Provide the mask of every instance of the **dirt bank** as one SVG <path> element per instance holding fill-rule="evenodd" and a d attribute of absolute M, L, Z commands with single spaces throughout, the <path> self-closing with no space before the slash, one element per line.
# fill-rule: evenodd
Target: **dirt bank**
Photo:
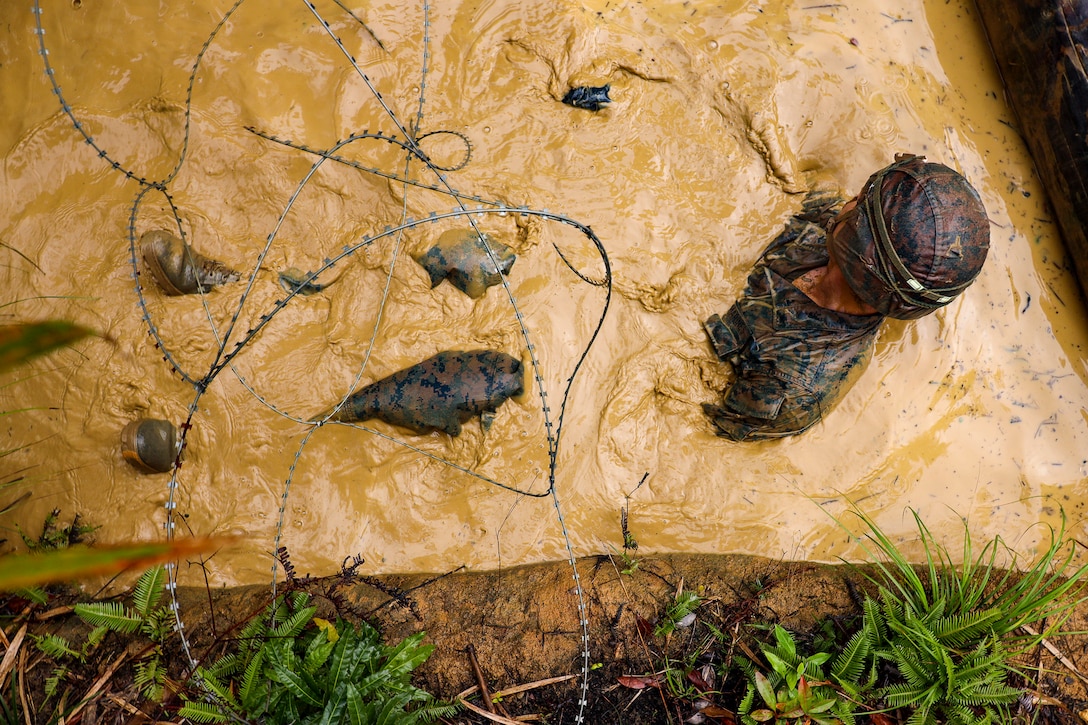
<path fill-rule="evenodd" d="M 621 558 L 591 557 L 578 561 L 579 576 L 587 602 L 590 670 L 586 723 L 681 723 L 697 713 L 692 701 L 679 701 L 652 687 L 633 689 L 620 683 L 621 676 L 662 672 L 669 657 L 683 684 L 695 683 L 684 677 L 684 666 L 713 665 L 755 648 L 760 624 L 779 623 L 805 636 L 822 620 L 842 621 L 857 610 L 855 584 L 862 580 L 854 568 L 740 556 L 646 555 L 639 558 L 636 571 L 624 575 Z M 500 698 L 509 718 L 538 715 L 548 724 L 574 723 L 581 687 L 582 653 L 577 592 L 569 563 L 549 563 L 484 573 L 455 573 L 437 577 L 424 575 L 296 580 L 288 586 L 301 587 L 313 593 L 321 617 L 366 618 L 381 629 L 389 643 L 423 630 L 436 650 L 418 673 L 417 685 L 449 699 L 478 684 L 468 651 L 473 650 L 483 679 L 492 693 L 572 675 L 576 677 Z M 265 607 L 270 593 L 266 586 L 214 590 L 186 589 L 180 592 L 195 657 L 218 656 L 217 645 L 230 639 L 237 625 Z M 1079 676 L 1044 649 L 1024 666 L 1038 681 L 1033 703 L 1041 723 L 1081 723 L 1088 697 Z M 651 631 L 681 589 L 701 594 L 695 625 L 677 630 L 666 639 Z M 715 681 L 706 669 L 713 692 L 704 699 L 733 710 L 744 685 L 740 679 Z M 1054 641 L 1071 666 L 1087 665 L 1088 637 L 1072 634 Z M 1065 629 L 1088 630 L 1088 611 L 1081 606 Z M 726 635 L 707 648 L 712 626 Z M 465 713 L 457 722 L 485 722 L 479 715 Z M 484 704 L 477 693 L 468 698 L 479 707 Z M 209 615 L 209 601 L 214 602 L 215 618 Z"/>

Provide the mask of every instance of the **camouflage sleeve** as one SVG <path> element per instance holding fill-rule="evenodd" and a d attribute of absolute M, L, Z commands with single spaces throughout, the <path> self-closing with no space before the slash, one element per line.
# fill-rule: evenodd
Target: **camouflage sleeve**
<path fill-rule="evenodd" d="M 802 203 L 802 209 L 794 216 L 800 220 L 824 226 L 831 217 L 838 213 L 840 207 L 845 201 L 841 195 L 837 192 L 821 190 L 813 190 L 808 193 Z"/>
<path fill-rule="evenodd" d="M 751 333 L 740 312 L 737 303 L 733 303 L 724 319 L 716 314 L 710 317 L 704 324 L 704 328 L 709 338 L 716 355 L 723 362 L 727 362 L 749 343 Z"/>
<path fill-rule="evenodd" d="M 737 441 L 751 441 L 784 437 L 801 433 L 820 420 L 821 412 L 817 399 L 809 392 L 792 386 L 780 379 L 769 375 L 755 373 L 739 377 L 726 394 L 722 405 L 703 404 L 703 409 L 714 425 L 718 435 Z"/>

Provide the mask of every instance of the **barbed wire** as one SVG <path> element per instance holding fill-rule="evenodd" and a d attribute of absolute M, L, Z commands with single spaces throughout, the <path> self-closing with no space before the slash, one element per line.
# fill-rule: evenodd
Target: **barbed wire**
<path fill-rule="evenodd" d="M 202 62 L 222 29 L 245 0 L 236 0 L 211 30 L 194 59 L 185 92 L 183 132 L 173 169 L 158 181 L 125 167 L 93 138 L 64 95 L 46 45 L 40 0 L 33 0 L 34 30 L 38 37 L 38 48 L 51 89 L 72 126 L 107 165 L 140 185 L 128 212 L 129 259 L 140 318 L 167 366 L 194 391 L 179 435 L 179 446 L 169 480 L 164 527 L 167 541 L 175 536 L 182 456 L 202 399 L 220 373 L 228 368 L 254 399 L 279 416 L 308 427 L 294 451 L 280 497 L 272 552 L 282 549 L 287 506 L 294 474 L 312 437 L 348 399 L 364 375 L 377 341 L 404 233 L 421 226 L 451 219 L 467 220 L 498 275 L 527 353 L 538 393 L 548 457 L 548 485 L 545 491 L 527 490 L 480 473 L 367 425 L 338 423 L 387 440 L 452 469 L 522 497 L 551 498 L 575 584 L 582 637 L 582 677 L 576 722 L 582 723 L 587 704 L 590 643 L 587 604 L 557 486 L 558 462 L 564 419 L 574 383 L 605 322 L 611 301 L 612 283 L 610 262 L 604 246 L 590 227 L 559 213 L 505 203 L 456 190 L 447 175 L 465 168 L 472 159 L 472 144 L 465 134 L 451 130 L 422 131 L 430 57 L 430 3 L 423 0 L 424 37 L 418 100 L 414 120 L 406 127 L 312 1 L 301 0 L 360 77 L 397 131 L 393 134 L 365 131 L 353 134 L 323 150 L 247 126 L 245 130 L 271 142 L 318 157 L 299 180 L 258 253 L 233 312 L 221 331 L 212 313 L 203 285 L 196 285 L 216 348 L 204 374 L 194 373 L 191 363 L 184 365 L 163 336 L 144 294 L 137 250 L 137 228 L 142 205 L 153 190 L 162 194 L 183 243 L 186 237 L 182 213 L 168 189 L 187 159 L 191 136 L 194 89 Z M 306 284 L 312 284 L 338 264 L 377 243 L 392 241 L 393 251 L 368 347 L 352 383 L 333 412 L 318 422 L 295 416 L 261 395 L 234 364 L 262 330 L 295 299 Z M 493 248 L 477 222 L 486 215 L 533 217 L 574 228 L 590 242 L 601 260 L 602 274 L 593 278 L 575 267 L 557 243 L 551 243 L 561 260 L 581 281 L 605 291 L 595 326 L 565 379 L 558 412 L 553 416 L 544 375 L 530 327 Z M 301 194 L 320 171 L 326 160 L 403 184 L 400 221 L 346 245 L 300 277 L 303 282 L 279 297 L 242 334 L 238 326 L 256 288 L 259 270 Z M 381 141 L 398 147 L 405 153 L 403 174 L 363 165 L 338 153 L 345 147 L 364 140 Z M 408 188 L 422 188 L 453 199 L 457 208 L 413 218 L 407 215 Z M 438 135 L 450 135 L 465 143 L 465 154 L 457 163 L 439 165 L 420 147 L 420 141 Z M 191 670 L 198 664 L 187 636 L 177 593 L 177 562 L 166 564 L 168 593 L 176 631 Z M 366 30 L 383 51 L 389 52 L 369 27 L 339 0 L 332 1 Z M 415 162 L 435 181 L 412 179 L 410 171 Z M 276 596 L 277 578 L 276 556 L 272 556 L 272 596 Z M 190 263 L 196 264 L 188 244 L 182 245 Z"/>

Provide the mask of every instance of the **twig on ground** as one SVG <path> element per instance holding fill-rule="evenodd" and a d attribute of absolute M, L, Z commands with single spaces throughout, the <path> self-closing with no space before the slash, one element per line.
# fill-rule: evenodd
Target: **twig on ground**
<path fill-rule="evenodd" d="M 26 725 L 33 725 L 30 714 L 32 710 L 28 703 L 25 684 L 26 680 L 26 665 L 27 649 L 22 649 L 19 658 L 19 692 L 24 718 Z"/>
<path fill-rule="evenodd" d="M 27 626 L 24 622 L 12 640 L 7 644 L 7 648 L 3 658 L 0 662 L 0 689 L 2 689 L 7 679 L 8 675 L 14 666 L 27 630 Z"/>
<path fill-rule="evenodd" d="M 106 696 L 109 700 L 130 714 L 140 716 L 146 716 L 146 714 L 125 700 L 112 693 Z"/>
<path fill-rule="evenodd" d="M 480 686 L 471 686 L 455 696 L 455 700 L 470 710 L 486 718 L 499 723 L 513 723 L 518 724 L 541 719 L 539 715 L 535 714 L 519 716 L 510 719 L 508 713 L 504 713 L 506 716 L 488 712 L 469 702 L 466 698 L 480 691 Z M 518 694 L 549 685 L 567 681 L 577 678 L 578 674 L 570 674 L 543 679 L 494 692 L 494 698 L 503 698 Z M 492 698 L 488 697 L 486 701 L 490 702 Z"/>
<path fill-rule="evenodd" d="M 489 712 L 495 713 L 496 709 L 477 658 L 474 645 L 470 643 L 466 649 L 472 669 L 485 705 Z"/>
<path fill-rule="evenodd" d="M 502 725 L 522 725 L 522 721 L 515 720 L 495 714 L 483 709 L 464 699 L 459 699 L 458 702 L 466 708 L 487 719 L 493 722 L 499 723 Z"/>
<path fill-rule="evenodd" d="M 79 705 L 70 714 L 67 719 L 74 721 L 85 706 L 93 700 L 128 656 L 128 652 L 124 650 L 111 664 L 103 674 L 91 687 L 83 698 Z"/>
<path fill-rule="evenodd" d="M 544 679 L 533 682 L 520 685 L 498 691 L 493 695 L 496 697 L 506 697 L 535 689 L 549 685 L 567 681 L 580 677 L 576 674 L 569 674 Z M 478 686 L 472 686 L 463 691 L 456 696 L 456 699 L 461 699 L 469 696 L 479 691 Z"/>
<path fill-rule="evenodd" d="M 1080 671 L 1073 662 L 1069 660 L 1066 656 L 1046 639 L 1041 639 L 1040 642 L 1056 659 L 1078 677 L 1083 683 L 1088 684 L 1088 679 Z M 1028 625 L 1022 625 L 1021 628 L 1031 636 L 1038 636 L 1038 634 L 1033 628 Z"/>
<path fill-rule="evenodd" d="M 70 613 L 74 610 L 71 606 L 60 606 L 36 616 L 35 621 L 45 621 L 52 618 Z"/>
<path fill-rule="evenodd" d="M 576 674 L 568 674 L 539 680 L 534 682 L 516 686 L 499 691 L 495 693 L 495 697 L 507 697 L 541 687 L 566 681 L 580 677 Z"/>

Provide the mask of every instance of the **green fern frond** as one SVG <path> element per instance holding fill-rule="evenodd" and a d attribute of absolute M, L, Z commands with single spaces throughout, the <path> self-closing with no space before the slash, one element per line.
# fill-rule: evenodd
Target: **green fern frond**
<path fill-rule="evenodd" d="M 242 629 L 238 638 L 243 644 L 256 640 L 262 639 L 267 635 L 268 629 L 268 611 L 252 618 Z"/>
<path fill-rule="evenodd" d="M 34 587 L 28 587 L 17 590 L 17 594 L 35 604 L 43 606 L 48 603 L 48 596 L 44 590 L 36 586 Z"/>
<path fill-rule="evenodd" d="M 223 657 L 207 668 L 198 668 L 198 681 L 202 681 L 206 690 L 220 699 L 219 707 L 189 702 L 181 714 L 194 713 L 193 721 L 222 723 L 227 705 L 243 718 L 275 725 L 292 722 L 364 722 L 370 725 L 409 725 L 428 722 L 458 712 L 458 705 L 435 701 L 432 695 L 410 684 L 411 671 L 428 658 L 434 647 L 422 644 L 424 632 L 407 638 L 394 646 L 386 647 L 379 632 L 365 623 L 355 626 L 342 622 L 336 623 L 337 641 L 328 642 L 330 627 L 307 628 L 316 611 L 303 591 L 276 598 L 259 617 L 246 624 L 237 643 L 237 651 Z M 349 704 L 349 692 L 355 695 Z"/>
<path fill-rule="evenodd" d="M 918 708 L 920 709 L 914 710 L 904 725 L 939 725 L 935 715 L 931 712 L 929 708 Z"/>
<path fill-rule="evenodd" d="M 66 678 L 69 671 L 66 666 L 60 666 L 55 668 L 50 676 L 46 679 L 44 691 L 47 699 L 52 697 L 56 692 L 62 681 Z"/>
<path fill-rule="evenodd" d="M 177 713 L 180 718 L 186 718 L 198 723 L 227 723 L 230 719 L 229 714 L 223 712 L 217 704 L 202 702 L 186 701 Z"/>
<path fill-rule="evenodd" d="M 980 686 L 959 688 L 949 700 L 958 704 L 974 707 L 991 707 L 997 705 L 1011 704 L 1018 701 L 1024 691 L 1002 684 L 987 684 Z"/>
<path fill-rule="evenodd" d="M 415 717 L 417 722 L 430 723 L 440 720 L 447 720 L 453 718 L 463 709 L 459 703 L 434 700 L 413 710 L 411 714 Z"/>
<path fill-rule="evenodd" d="M 93 628 L 88 635 L 87 640 L 82 651 L 87 652 L 92 650 L 98 646 L 104 638 L 106 634 L 110 631 L 108 627 L 104 626 L 98 626 Z"/>
<path fill-rule="evenodd" d="M 939 598 L 934 600 L 928 607 L 920 606 L 915 602 L 904 602 L 904 618 L 912 617 L 929 629 L 933 629 L 940 620 L 944 618 L 947 605 L 947 601 L 943 598 Z"/>
<path fill-rule="evenodd" d="M 32 635 L 39 650 L 45 654 L 55 659 L 61 659 L 66 657 L 70 657 L 82 662 L 85 658 L 83 654 L 74 650 L 68 640 L 58 635 L 50 633 L 42 636 Z"/>
<path fill-rule="evenodd" d="M 905 608 L 904 603 L 894 597 L 888 590 L 881 588 L 879 592 L 879 599 L 881 620 L 887 627 L 891 627 L 893 623 L 898 624 L 903 622 L 905 617 Z"/>
<path fill-rule="evenodd" d="M 293 613 L 270 630 L 268 634 L 268 638 L 293 638 L 297 637 L 311 620 L 316 612 L 316 607 L 305 607 Z"/>
<path fill-rule="evenodd" d="M 753 705 L 756 692 L 755 688 L 753 684 L 753 680 L 749 678 L 745 694 L 738 706 L 738 712 L 745 715 L 751 711 Z"/>
<path fill-rule="evenodd" d="M 1003 677 L 1007 671 L 1005 664 L 1009 657 L 1007 652 L 998 641 L 989 642 L 984 640 L 978 644 L 976 648 L 964 656 L 959 663 L 958 671 L 959 677 L 969 681 L 975 679 L 987 678 L 997 675 Z"/>
<path fill-rule="evenodd" d="M 224 706 L 229 708 L 238 709 L 238 703 L 231 690 L 230 684 L 222 681 L 218 678 L 210 674 L 203 667 L 198 667 L 196 674 L 201 687 L 207 692 L 215 696 L 220 702 L 215 704 L 220 711 L 224 711 Z"/>
<path fill-rule="evenodd" d="M 857 686 L 863 673 L 870 654 L 872 643 L 871 629 L 864 627 L 853 634 L 835 659 L 832 665 L 832 675 L 837 682 Z"/>
<path fill-rule="evenodd" d="M 379 661 L 382 654 L 382 644 L 380 635 L 370 626 L 363 623 L 358 627 L 348 626 L 338 627 L 339 638 L 328 661 L 328 681 L 330 689 L 336 689 L 340 683 L 355 682 L 358 678 L 360 672 L 367 672 L 379 669 Z M 371 693 L 363 691 L 362 695 L 369 697 Z"/>
<path fill-rule="evenodd" d="M 869 631 L 872 638 L 872 647 L 876 647 L 882 642 L 887 641 L 888 637 L 888 633 L 880 602 L 873 598 L 867 596 L 863 602 L 863 619 L 862 617 L 863 627 Z"/>
<path fill-rule="evenodd" d="M 915 706 L 931 695 L 931 690 L 923 684 L 915 685 L 907 683 L 900 683 L 883 688 L 880 692 L 881 696 L 889 706 L 893 708 Z"/>
<path fill-rule="evenodd" d="M 241 655 L 236 652 L 231 652 L 224 655 L 203 670 L 207 676 L 219 678 L 226 676 L 235 674 L 242 669 L 243 663 Z"/>
<path fill-rule="evenodd" d="M 133 604 L 138 615 L 147 618 L 159 603 L 167 577 L 165 569 L 162 565 L 157 565 L 144 572 L 138 580 L 133 593 Z"/>
<path fill-rule="evenodd" d="M 353 684 L 347 683 L 345 690 L 345 703 L 348 720 L 349 725 L 365 725 L 369 719 L 364 702 L 357 689 Z"/>
<path fill-rule="evenodd" d="M 992 725 L 994 722 L 993 715 L 988 709 L 984 710 L 982 714 L 977 715 L 970 709 L 966 707 L 955 705 L 943 708 L 942 712 L 946 722 L 950 725 Z"/>
<path fill-rule="evenodd" d="M 890 658 L 897 668 L 900 674 L 912 687 L 925 688 L 932 682 L 932 663 L 921 661 L 916 651 L 896 642 L 889 649 Z"/>
<path fill-rule="evenodd" d="M 119 601 L 83 603 L 74 605 L 73 609 L 79 617 L 93 626 L 105 626 L 111 631 L 123 633 L 131 633 L 137 631 L 143 622 L 142 618 L 124 607 Z"/>
<path fill-rule="evenodd" d="M 288 660 L 289 664 L 279 659 L 270 657 L 269 662 L 270 668 L 267 672 L 270 679 L 281 684 L 302 704 L 308 707 L 320 707 L 324 706 L 323 697 L 323 691 L 319 683 L 313 678 L 293 665 L 297 663 L 297 660 Z"/>
<path fill-rule="evenodd" d="M 325 665 L 336 644 L 337 643 L 328 641 L 328 634 L 324 631 L 320 631 L 308 644 L 302 660 L 303 667 L 308 673 L 313 674 L 319 669 Z"/>
<path fill-rule="evenodd" d="M 290 598 L 290 606 L 292 611 L 304 608 L 310 603 L 310 595 L 306 592 L 302 590 L 298 590 L 291 593 Z"/>
<path fill-rule="evenodd" d="M 948 646 L 956 648 L 961 648 L 990 635 L 996 623 L 1004 617 L 1003 613 L 997 609 L 984 610 L 967 612 L 943 618 L 930 624 L 932 630 L 937 639 Z"/>
<path fill-rule="evenodd" d="M 160 656 L 155 656 L 135 663 L 134 681 L 144 697 L 158 702 L 162 696 L 165 673 Z"/>
<path fill-rule="evenodd" d="M 388 650 L 387 654 L 388 658 L 382 670 L 389 672 L 391 679 L 407 678 L 411 671 L 427 660 L 434 649 L 433 645 L 421 645 L 425 633 L 419 632 L 406 638 L 394 647 Z"/>
<path fill-rule="evenodd" d="M 246 667 L 240 684 L 238 698 L 247 711 L 251 712 L 257 709 L 259 700 L 266 691 L 267 678 L 263 677 L 263 668 L 265 656 L 265 649 L 260 649 L 254 655 Z"/>

